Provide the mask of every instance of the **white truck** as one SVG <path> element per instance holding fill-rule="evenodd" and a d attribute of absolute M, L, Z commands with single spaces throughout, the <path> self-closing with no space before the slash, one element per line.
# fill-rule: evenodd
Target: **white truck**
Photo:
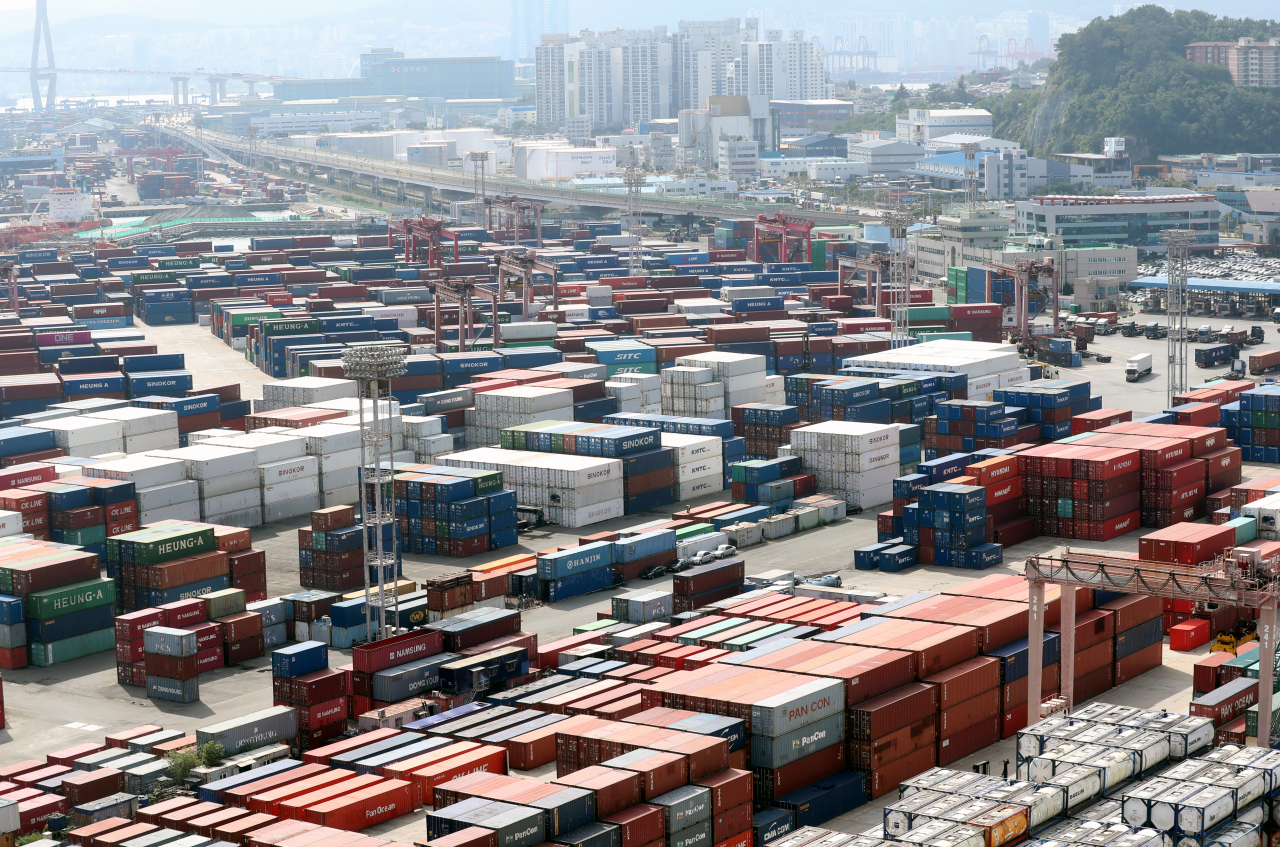
<path fill-rule="evenodd" d="M 1150 374 L 1152 370 L 1152 358 L 1151 354 L 1142 354 L 1129 358 L 1126 362 L 1125 374 L 1127 382 L 1134 382 L 1138 380 L 1143 376 Z"/>

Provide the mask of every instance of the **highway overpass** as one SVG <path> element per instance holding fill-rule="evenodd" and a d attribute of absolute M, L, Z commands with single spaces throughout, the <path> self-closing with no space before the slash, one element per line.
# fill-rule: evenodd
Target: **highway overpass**
<path fill-rule="evenodd" d="M 360 189 L 403 204 L 429 200 L 431 192 L 441 190 L 474 195 L 474 176 L 457 170 L 257 142 L 251 145 L 247 138 L 207 131 L 197 134 L 184 127 L 161 124 L 158 132 L 206 155 L 219 153 L 218 159 L 229 158 L 246 165 L 250 163 L 308 175 L 339 188 Z M 797 210 L 790 206 L 768 203 L 715 200 L 707 197 L 644 194 L 640 200 L 643 213 L 703 217 L 751 217 L 784 213 L 830 226 L 853 222 L 878 221 L 877 217 L 839 212 Z M 565 187 L 509 176 L 485 176 L 485 192 L 492 194 L 515 195 L 523 199 L 581 207 L 626 208 L 626 192 Z"/>

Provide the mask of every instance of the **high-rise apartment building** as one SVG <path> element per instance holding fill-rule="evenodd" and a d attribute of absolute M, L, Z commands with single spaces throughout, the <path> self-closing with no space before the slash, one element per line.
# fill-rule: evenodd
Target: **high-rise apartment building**
<path fill-rule="evenodd" d="M 566 117 L 565 101 L 566 83 L 565 46 L 569 39 L 569 35 L 542 35 L 542 43 L 535 46 L 535 102 L 539 125 L 548 128 L 558 128 L 564 125 Z"/>
<path fill-rule="evenodd" d="M 529 57 L 534 57 L 542 36 L 549 33 L 563 33 L 568 31 L 568 17 L 567 0 L 511 0 L 512 59 L 518 60 Z"/>
<path fill-rule="evenodd" d="M 1280 38 L 1272 38 L 1263 44 L 1252 37 L 1241 37 L 1235 42 L 1196 42 L 1186 45 L 1186 56 L 1188 61 L 1197 64 L 1211 64 L 1225 66 L 1229 72 L 1234 85 L 1242 87 L 1280 87 Z"/>

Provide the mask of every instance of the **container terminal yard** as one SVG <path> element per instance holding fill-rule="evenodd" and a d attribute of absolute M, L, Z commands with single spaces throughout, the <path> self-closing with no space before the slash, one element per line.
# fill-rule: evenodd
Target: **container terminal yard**
<path fill-rule="evenodd" d="M 530 223 L 531 201 L 500 201 L 485 226 L 427 217 L 259 234 L 73 238 L 5 247 L 0 347 L 0 833 L 5 845 L 70 842 L 95 847 L 358 845 L 652 847 L 1096 845 L 1263 845 L 1280 826 L 1280 752 L 1272 751 L 1280 464 L 1280 348 L 1270 322 L 1160 316 L 1162 334 L 1121 313 L 1054 314 L 1025 278 L 955 269 L 965 294 L 900 277 L 896 245 L 867 264 L 812 222 L 784 216 L 719 217 L 712 238 L 667 241 L 611 218 Z M 274 177 L 222 162 L 228 179 L 267 186 Z"/>

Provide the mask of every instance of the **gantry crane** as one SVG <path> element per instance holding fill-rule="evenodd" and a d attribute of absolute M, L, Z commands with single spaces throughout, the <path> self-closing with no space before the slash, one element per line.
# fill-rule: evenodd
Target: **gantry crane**
<path fill-rule="evenodd" d="M 1020 344 L 1029 348 L 1034 348 L 1034 340 L 1030 331 L 1029 301 L 1033 293 L 1052 300 L 1053 336 L 1059 335 L 1058 296 L 1058 268 L 1051 259 L 1044 260 L 1018 259 L 1013 264 L 993 261 L 982 262 L 983 267 L 1003 273 L 1015 280 L 1014 312 L 1015 316 L 1015 333 Z M 1047 293 L 1030 282 L 1034 278 L 1048 277 L 1051 281 L 1051 293 Z"/>
<path fill-rule="evenodd" d="M 811 231 L 814 225 L 812 220 L 803 219 L 782 214 L 771 217 L 759 215 L 754 225 L 754 236 L 752 244 L 752 261 L 785 263 L 792 262 L 810 262 L 812 255 Z M 777 246 L 771 258 L 760 248 L 768 243 Z"/>

